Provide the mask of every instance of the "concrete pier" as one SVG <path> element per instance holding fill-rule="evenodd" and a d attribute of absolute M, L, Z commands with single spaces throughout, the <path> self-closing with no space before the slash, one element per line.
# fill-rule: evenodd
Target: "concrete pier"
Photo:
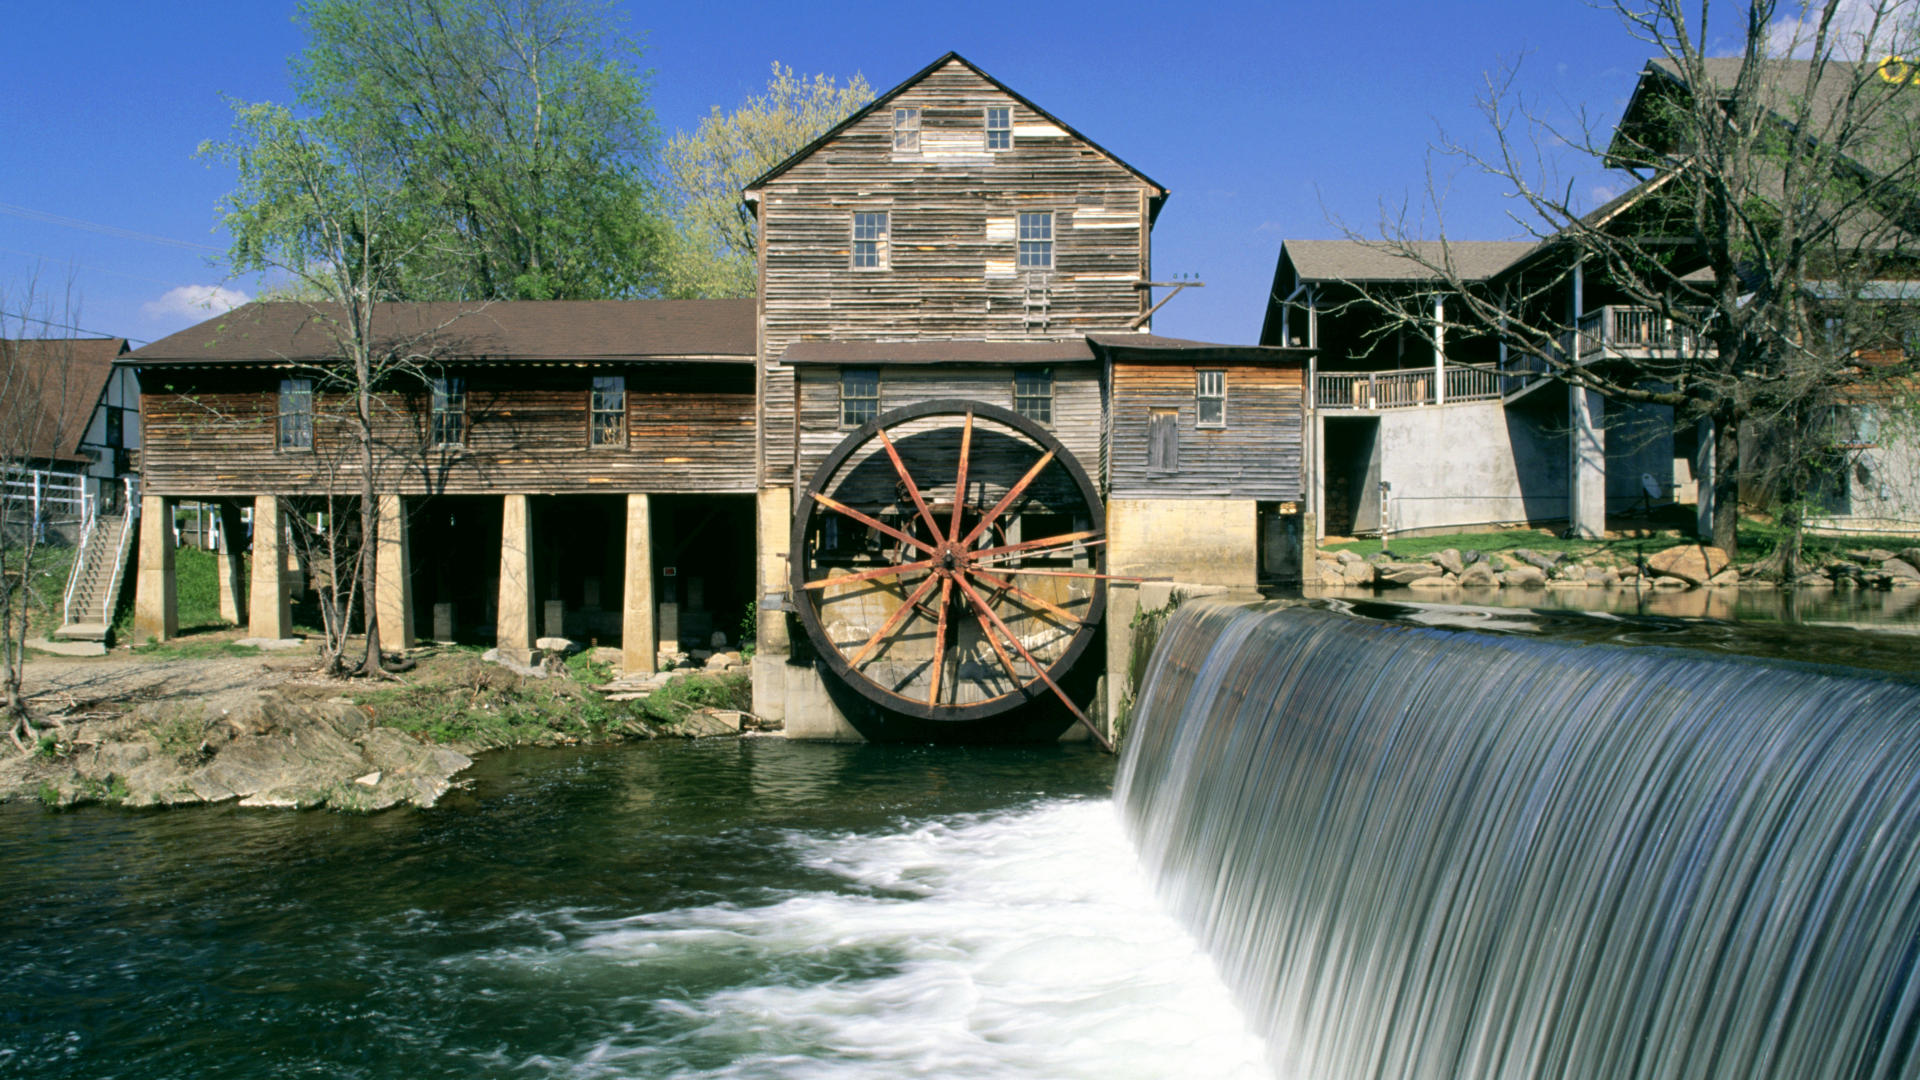
<path fill-rule="evenodd" d="M 653 672 L 656 666 L 657 642 L 654 620 L 654 602 L 650 496 L 636 493 L 628 495 L 625 534 L 624 598 L 622 628 L 622 666 L 626 673 Z"/>
<path fill-rule="evenodd" d="M 172 639 L 178 635 L 177 594 L 174 547 L 171 521 L 175 499 L 159 496 L 143 496 L 138 540 L 139 544 L 133 633 L 136 644 Z"/>

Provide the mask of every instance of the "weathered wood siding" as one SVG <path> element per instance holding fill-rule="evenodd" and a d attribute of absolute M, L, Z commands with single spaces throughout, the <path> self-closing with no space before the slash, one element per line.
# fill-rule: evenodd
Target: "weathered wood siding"
<path fill-rule="evenodd" d="M 1063 340 L 1094 331 L 1119 331 L 1146 309 L 1146 292 L 1135 288 L 1148 269 L 1148 201 L 1155 189 L 1102 153 L 1031 110 L 958 62 L 950 62 L 904 92 L 892 105 L 922 109 L 921 151 L 894 151 L 891 106 L 878 109 L 764 187 L 759 208 L 763 382 L 767 483 L 780 484 L 792 479 L 796 450 L 794 372 L 777 361 L 788 345 L 801 340 Z M 1053 212 L 1054 267 L 1037 276 L 1017 268 L 1017 215 L 1021 212 Z M 880 209 L 890 213 L 885 269 L 854 269 L 851 264 L 852 214 Z M 1012 108 L 1013 147 L 1003 151 L 986 150 L 985 108 Z"/>
<path fill-rule="evenodd" d="M 408 494 L 751 492 L 754 488 L 753 371 L 748 364 L 651 365 L 476 368 L 466 372 L 468 430 L 463 448 L 422 451 L 428 406 L 425 392 L 383 394 L 376 418 L 382 478 Z M 145 376 L 141 401 L 144 490 L 156 495 L 352 492 L 353 461 L 351 432 L 338 421 L 351 404 L 343 395 L 317 396 L 314 451 L 282 451 L 277 448 L 278 370 L 150 370 Z M 589 389 L 593 375 L 625 376 L 629 439 L 626 447 L 588 447 Z"/>
<path fill-rule="evenodd" d="M 1240 364 L 1185 360 L 1179 363 L 1116 362 L 1112 369 L 1112 431 L 1110 493 L 1111 498 L 1242 498 L 1264 500 L 1298 500 L 1302 493 L 1303 371 L 1301 364 Z M 1226 424 L 1222 429 L 1197 426 L 1196 370 L 1224 370 L 1227 390 Z M 1172 473 L 1149 470 L 1150 417 L 1157 409 L 1177 411 L 1178 469 Z"/>

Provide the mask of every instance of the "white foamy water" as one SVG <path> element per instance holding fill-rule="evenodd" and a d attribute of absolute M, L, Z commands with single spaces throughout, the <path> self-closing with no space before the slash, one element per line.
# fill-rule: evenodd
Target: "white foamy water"
<path fill-rule="evenodd" d="M 539 980 L 567 996 L 598 995 L 605 1034 L 570 1055 L 493 1063 L 537 1073 L 583 1077 L 843 1078 L 925 1076 L 948 1078 L 1252 1078 L 1269 1076 L 1263 1049 L 1195 941 L 1158 907 L 1110 801 L 1050 802 L 1025 811 L 952 820 L 878 834 L 789 834 L 791 857 L 831 885 L 809 891 L 770 894 L 760 905 L 725 904 L 642 914 L 611 922 L 569 923 L 559 914 L 554 929 L 565 945 L 467 958 L 503 977 Z"/>

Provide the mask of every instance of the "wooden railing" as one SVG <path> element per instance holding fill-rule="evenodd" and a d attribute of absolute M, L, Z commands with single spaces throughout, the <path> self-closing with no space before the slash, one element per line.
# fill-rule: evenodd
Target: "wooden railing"
<path fill-rule="evenodd" d="M 1376 372 L 1320 372 L 1316 384 L 1316 407 L 1324 409 L 1387 409 L 1437 404 L 1441 400 L 1436 394 L 1436 371 L 1430 368 Z M 1502 395 L 1503 373 L 1481 368 L 1451 365 L 1444 369 L 1444 402 L 1498 399 Z"/>
<path fill-rule="evenodd" d="M 1578 320 L 1576 338 L 1579 359 L 1584 362 L 1606 353 L 1636 354 L 1653 352 L 1686 353 L 1694 351 L 1700 344 L 1698 337 L 1690 330 L 1649 308 L 1623 305 L 1608 305 L 1588 311 Z"/>

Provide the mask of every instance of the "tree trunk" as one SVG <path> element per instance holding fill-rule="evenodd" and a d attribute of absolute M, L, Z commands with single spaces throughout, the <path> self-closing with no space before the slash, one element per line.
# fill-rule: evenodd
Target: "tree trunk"
<path fill-rule="evenodd" d="M 1725 552 L 1731 562 L 1738 557 L 1737 529 L 1739 518 L 1739 479 L 1740 467 L 1738 431 L 1732 410 L 1717 411 L 1714 417 L 1715 463 L 1713 491 L 1714 500 L 1711 545 Z"/>

